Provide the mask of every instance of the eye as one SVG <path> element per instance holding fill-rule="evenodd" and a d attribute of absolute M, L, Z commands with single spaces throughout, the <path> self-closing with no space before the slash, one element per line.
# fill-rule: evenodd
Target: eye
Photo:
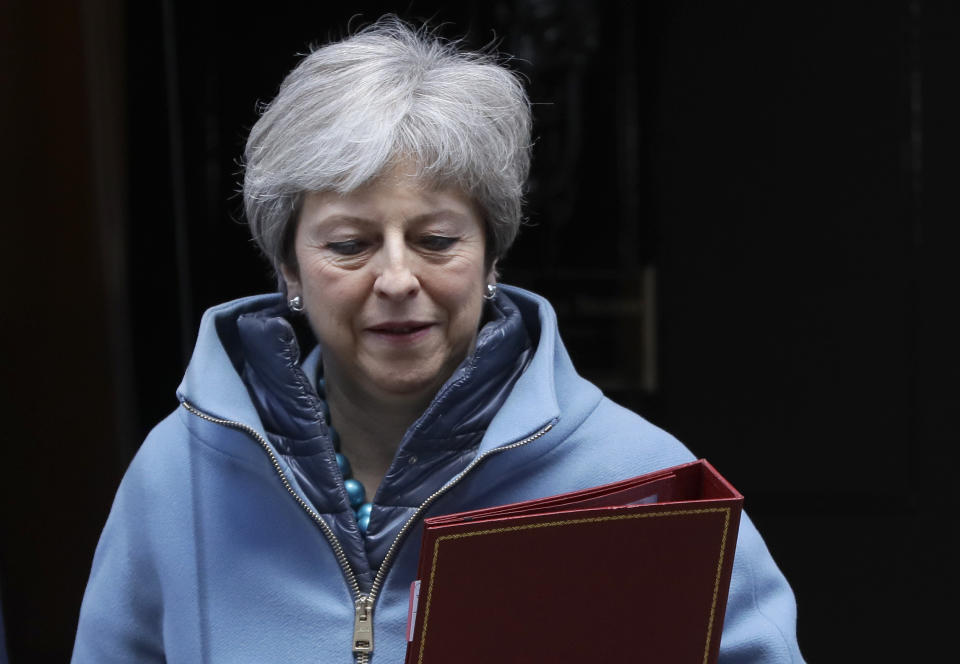
<path fill-rule="evenodd" d="M 366 243 L 359 240 L 346 240 L 344 241 L 330 242 L 326 244 L 326 248 L 339 255 L 348 256 L 357 255 L 366 249 Z"/>
<path fill-rule="evenodd" d="M 438 235 L 425 235 L 420 240 L 420 244 L 426 249 L 432 251 L 441 251 L 451 248 L 458 240 L 458 238 Z"/>

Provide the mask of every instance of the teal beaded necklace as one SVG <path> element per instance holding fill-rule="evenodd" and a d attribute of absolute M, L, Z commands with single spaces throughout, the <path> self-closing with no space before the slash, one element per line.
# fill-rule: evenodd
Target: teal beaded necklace
<path fill-rule="evenodd" d="M 352 467 L 347 457 L 342 453 L 339 435 L 332 425 L 330 410 L 326 400 L 325 381 L 321 373 L 317 381 L 317 391 L 336 454 L 337 465 L 344 479 L 344 484 L 351 507 L 354 510 L 360 532 L 365 535 L 368 527 L 373 503 L 366 500 L 365 489 L 359 481 L 353 478 Z"/>

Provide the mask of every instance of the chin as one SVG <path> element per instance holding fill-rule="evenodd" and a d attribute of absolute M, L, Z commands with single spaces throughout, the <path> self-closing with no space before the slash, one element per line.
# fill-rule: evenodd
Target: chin
<path fill-rule="evenodd" d="M 424 372 L 421 366 L 411 371 L 399 372 L 390 375 L 375 377 L 372 382 L 381 393 L 392 398 L 406 398 L 413 397 L 422 398 L 426 396 L 432 397 L 445 381 L 448 374 L 440 376 L 441 372 Z"/>
<path fill-rule="evenodd" d="M 425 378 L 413 377 L 407 377 L 402 379 L 397 379 L 386 381 L 378 381 L 377 386 L 382 393 L 389 397 L 397 398 L 418 397 L 422 397 L 427 393 L 431 398 L 443 383 L 443 381 Z"/>

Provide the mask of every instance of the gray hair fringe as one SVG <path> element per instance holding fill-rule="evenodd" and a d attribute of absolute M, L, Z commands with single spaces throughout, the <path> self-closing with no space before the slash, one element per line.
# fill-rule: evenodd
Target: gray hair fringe
<path fill-rule="evenodd" d="M 400 160 L 411 159 L 421 174 L 439 185 L 457 185 L 474 199 L 486 214 L 489 262 L 502 257 L 515 239 L 521 220 L 524 189 L 529 171 L 531 119 L 530 103 L 519 77 L 491 55 L 463 51 L 424 28 L 417 30 L 391 15 L 352 36 L 312 51 L 286 76 L 277 95 L 253 127 L 246 144 L 243 192 L 245 212 L 253 237 L 279 274 L 281 265 L 292 260 L 292 240 L 302 195 L 315 191 L 350 192 L 379 176 Z"/>

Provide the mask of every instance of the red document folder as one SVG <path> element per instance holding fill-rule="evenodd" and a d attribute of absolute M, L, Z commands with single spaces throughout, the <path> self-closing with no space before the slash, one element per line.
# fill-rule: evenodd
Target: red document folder
<path fill-rule="evenodd" d="M 616 483 L 532 501 L 426 519 L 416 583 L 411 588 L 406 664 L 481 664 L 560 662 L 648 662 L 654 664 L 710 664 L 717 658 L 743 498 L 708 462 L 702 460 Z"/>

